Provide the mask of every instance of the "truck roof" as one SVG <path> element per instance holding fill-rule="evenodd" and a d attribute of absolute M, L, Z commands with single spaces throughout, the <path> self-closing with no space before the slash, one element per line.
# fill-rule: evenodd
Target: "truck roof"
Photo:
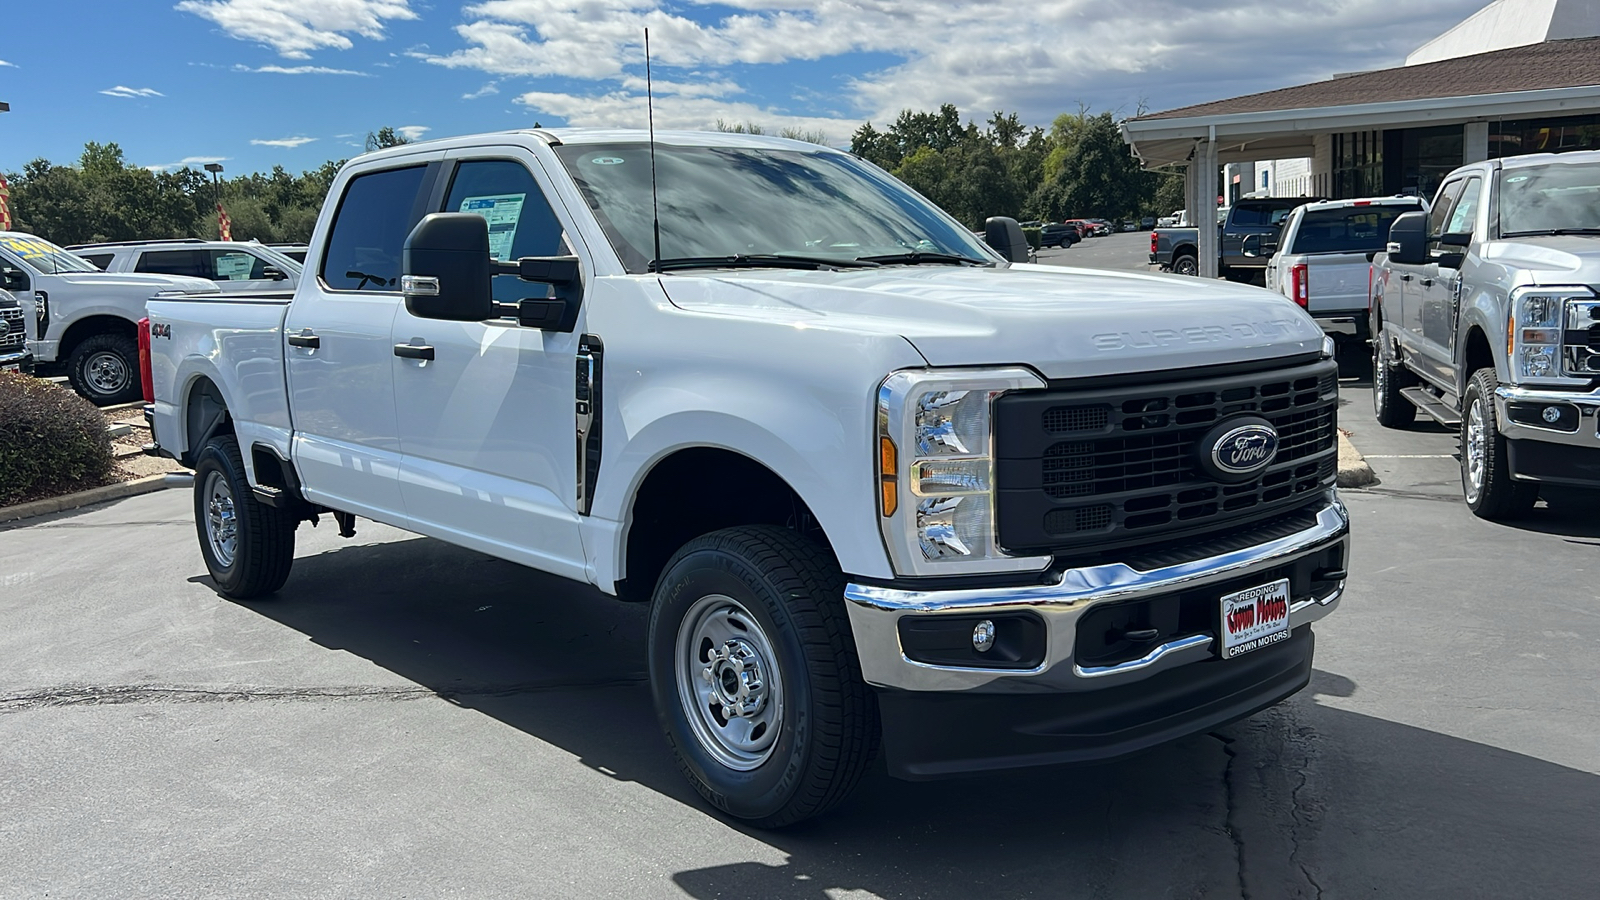
<path fill-rule="evenodd" d="M 1357 198 L 1337 200 L 1317 201 L 1304 204 L 1304 210 L 1308 212 L 1364 206 L 1414 205 L 1421 206 L 1426 206 L 1426 200 L 1420 197 L 1405 195 L 1394 195 L 1385 197 Z"/>
<path fill-rule="evenodd" d="M 650 140 L 650 133 L 644 129 L 563 128 L 520 129 L 446 137 L 409 143 L 372 152 L 355 157 L 362 160 L 404 155 L 421 150 L 449 149 L 482 144 L 485 137 L 506 136 L 529 136 L 552 146 L 644 142 Z M 781 149 L 836 153 L 845 152 L 827 146 L 785 138 L 741 133 L 663 130 L 657 130 L 654 135 L 656 145 L 675 146 Z"/>

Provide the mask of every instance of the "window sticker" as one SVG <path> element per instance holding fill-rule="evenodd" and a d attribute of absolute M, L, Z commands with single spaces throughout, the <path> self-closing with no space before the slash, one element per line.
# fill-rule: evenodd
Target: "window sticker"
<path fill-rule="evenodd" d="M 50 255 L 56 248 L 38 239 L 22 237 L 8 237 L 0 240 L 10 250 L 14 252 L 24 259 L 31 259 Z"/>
<path fill-rule="evenodd" d="M 488 221 L 490 255 L 497 260 L 508 260 L 526 197 L 525 193 L 467 197 L 462 200 L 459 211 L 480 215 Z"/>
<path fill-rule="evenodd" d="M 228 253 L 215 258 L 216 279 L 233 281 L 249 279 L 253 268 L 254 257 L 245 253 Z"/>

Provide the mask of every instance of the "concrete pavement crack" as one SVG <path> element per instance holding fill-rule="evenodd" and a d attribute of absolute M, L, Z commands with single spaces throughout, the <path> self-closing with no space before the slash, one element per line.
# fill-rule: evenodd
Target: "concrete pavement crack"
<path fill-rule="evenodd" d="M 405 701 L 423 699 L 443 699 L 448 701 L 476 697 L 499 697 L 566 690 L 579 690 L 643 684 L 646 676 L 637 676 L 589 680 L 575 679 L 502 685 L 467 685 L 437 690 L 424 687 L 384 686 L 333 686 L 290 688 L 251 687 L 213 687 L 148 684 L 118 685 L 69 685 L 0 694 L 0 714 L 55 707 L 154 704 L 262 702 L 300 702 Z"/>
<path fill-rule="evenodd" d="M 1247 886 L 1244 843 L 1236 822 L 1236 805 L 1234 793 L 1233 770 L 1237 755 L 1232 746 L 1234 740 L 1212 731 L 1209 736 L 1220 742 L 1227 760 L 1222 773 L 1226 806 L 1225 810 L 1224 827 L 1234 845 L 1236 860 L 1236 866 L 1241 900 L 1250 900 L 1250 893 Z"/>

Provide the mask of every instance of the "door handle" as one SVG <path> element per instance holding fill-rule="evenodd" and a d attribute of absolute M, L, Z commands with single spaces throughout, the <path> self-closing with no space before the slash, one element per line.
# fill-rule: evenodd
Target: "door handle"
<path fill-rule="evenodd" d="M 1421 280 L 1420 284 L 1425 287 L 1427 286 L 1431 286 L 1434 284 L 1434 280 L 1430 278 L 1425 278 Z"/>
<path fill-rule="evenodd" d="M 1413 280 L 1413 276 L 1408 273 L 1402 273 L 1400 277 L 1403 282 L 1408 282 Z"/>
<path fill-rule="evenodd" d="M 320 337 L 313 333 L 307 328 L 298 333 L 287 334 L 287 342 L 290 346 L 308 349 L 320 349 Z"/>
<path fill-rule="evenodd" d="M 435 360 L 435 354 L 434 348 L 428 345 L 396 344 L 393 349 L 394 355 L 401 358 L 421 360 Z"/>

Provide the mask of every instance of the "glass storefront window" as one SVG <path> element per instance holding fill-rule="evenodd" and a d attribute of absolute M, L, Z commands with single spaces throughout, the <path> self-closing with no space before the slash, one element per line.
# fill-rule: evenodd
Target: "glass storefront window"
<path fill-rule="evenodd" d="M 1405 129 L 1402 136 L 1401 183 L 1394 192 L 1432 198 L 1446 175 L 1463 164 L 1464 154 L 1464 129 L 1460 124 L 1427 128 Z"/>
<path fill-rule="evenodd" d="M 1489 123 L 1489 156 L 1495 158 L 1534 153 L 1600 149 L 1600 114 L 1524 120 L 1505 120 Z"/>

